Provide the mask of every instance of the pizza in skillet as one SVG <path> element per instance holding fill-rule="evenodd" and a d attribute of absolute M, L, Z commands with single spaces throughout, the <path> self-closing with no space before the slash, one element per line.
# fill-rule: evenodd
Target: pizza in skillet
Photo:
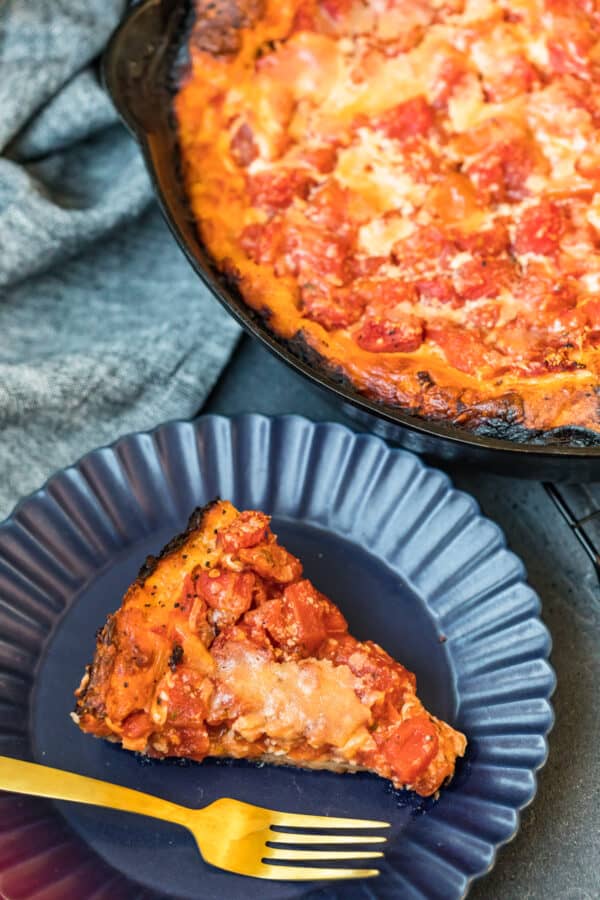
<path fill-rule="evenodd" d="M 158 758 L 173 756 L 201 760 L 208 756 L 242 758 L 339 771 L 368 770 L 427 797 L 453 775 L 456 758 L 464 754 L 466 737 L 426 711 L 415 693 L 415 677 L 373 641 L 360 642 L 350 635 L 342 612 L 303 577 L 301 562 L 279 544 L 270 529 L 268 516 L 258 511 L 239 512 L 228 502 L 216 501 L 193 513 L 186 531 L 168 544 L 158 559 L 150 557 L 125 596 L 121 607 L 98 634 L 95 658 L 82 679 L 73 718 L 84 732 L 121 743 L 124 748 Z"/>
<path fill-rule="evenodd" d="M 594 0 L 194 0 L 195 20 L 189 33 L 189 64 L 174 101 L 185 183 L 200 235 L 217 266 L 237 283 L 246 303 L 267 320 L 270 329 L 378 402 L 476 429 L 547 431 L 560 426 L 582 426 L 600 432 L 598 389 L 600 369 L 600 4 Z"/>

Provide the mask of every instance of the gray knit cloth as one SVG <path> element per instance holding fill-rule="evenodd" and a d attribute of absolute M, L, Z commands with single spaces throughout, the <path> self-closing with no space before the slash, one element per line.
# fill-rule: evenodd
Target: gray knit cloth
<path fill-rule="evenodd" d="M 160 219 L 138 148 L 120 123 L 99 83 L 95 61 L 126 7 L 125 0 L 0 0 L 0 519 L 9 512 L 20 496 L 39 487 L 52 471 L 76 460 L 81 454 L 130 430 L 147 429 L 166 419 L 192 416 L 198 411 L 231 352 L 238 335 L 238 327 L 201 285 Z"/>

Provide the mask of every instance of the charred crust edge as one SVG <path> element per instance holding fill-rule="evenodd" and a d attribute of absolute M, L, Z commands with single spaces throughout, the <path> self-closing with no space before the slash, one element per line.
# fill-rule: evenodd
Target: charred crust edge
<path fill-rule="evenodd" d="M 80 715 L 85 707 L 85 699 L 90 683 L 93 667 L 93 663 L 88 663 L 85 667 L 81 683 L 83 686 L 78 687 L 74 693 L 76 698 L 75 704 L 73 708 L 73 712 Z"/>
<path fill-rule="evenodd" d="M 278 339 L 281 344 L 297 359 L 298 359 L 308 367 L 315 370 L 317 375 L 322 374 L 339 386 L 356 394 L 356 387 L 340 366 L 335 365 L 309 344 L 303 332 L 299 331 L 291 338 L 286 340 Z M 265 321 L 266 327 L 268 327 L 268 321 Z"/>
<path fill-rule="evenodd" d="M 205 515 L 220 502 L 220 498 L 216 498 L 203 506 L 197 508 L 191 513 L 184 531 L 174 537 L 165 545 L 157 556 L 149 555 L 141 567 L 136 580 L 137 584 L 142 587 L 147 579 L 156 569 L 160 561 L 170 554 L 180 549 L 188 539 L 191 533 L 201 528 Z"/>
<path fill-rule="evenodd" d="M 466 439 L 470 433 L 485 439 L 501 440 L 514 444 L 526 444 L 539 447 L 556 446 L 571 448 L 600 447 L 600 434 L 581 426 L 565 426 L 549 429 L 531 429 L 523 424 L 523 400 L 517 392 L 508 392 L 500 397 L 475 403 L 466 404 L 457 395 L 454 407 L 447 403 L 447 416 L 433 415 L 416 405 L 414 407 L 381 403 L 371 396 L 367 398 L 391 415 L 403 414 L 427 423 L 441 424 L 463 432 Z M 313 370 L 317 378 L 321 375 L 360 398 L 360 394 L 353 383 L 340 367 L 335 366 L 314 348 L 309 345 L 303 332 L 299 330 L 293 338 L 285 340 L 273 333 L 279 344 L 296 358 Z M 429 385 L 429 373 L 423 373 L 420 380 L 426 391 L 437 387 L 433 379 Z M 397 427 L 403 427 L 403 422 L 397 422 Z M 266 316 L 263 323 L 268 327 Z"/>
<path fill-rule="evenodd" d="M 88 693 L 95 691 L 95 676 L 97 671 L 101 670 L 114 651 L 115 623 L 115 613 L 110 613 L 107 618 L 105 624 L 96 631 L 96 646 L 92 662 L 86 665 L 81 683 L 75 692 L 76 701 L 73 712 L 79 715 L 85 714 L 89 711 L 87 703 Z M 96 708 L 93 713 L 99 718 L 103 718 L 102 712 Z"/>

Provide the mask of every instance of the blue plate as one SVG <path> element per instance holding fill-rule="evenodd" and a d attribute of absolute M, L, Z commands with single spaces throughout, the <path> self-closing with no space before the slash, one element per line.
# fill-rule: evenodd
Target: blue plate
<path fill-rule="evenodd" d="M 516 834 L 520 811 L 536 794 L 536 770 L 544 763 L 553 716 L 549 700 L 556 682 L 548 661 L 551 640 L 539 617 L 539 599 L 527 585 L 522 563 L 507 550 L 499 527 L 481 515 L 473 498 L 454 489 L 446 476 L 405 451 L 389 449 L 383 441 L 331 424 L 315 424 L 297 417 L 266 418 L 252 414 L 231 420 L 210 416 L 191 423 L 169 423 L 151 433 L 127 436 L 52 477 L 43 489 L 20 504 L 0 532 L 0 751 L 140 789 L 195 808 L 224 795 L 288 811 L 383 819 L 393 823 L 379 880 L 325 885 L 257 881 L 229 875 L 202 863 L 189 833 L 175 826 L 91 807 L 4 796 L 0 801 L 0 892 L 20 900 L 54 884 L 59 897 L 98 897 L 238 898 L 458 898 L 493 865 L 497 848 Z M 145 557 L 182 529 L 192 508 L 218 496 L 272 513 L 275 533 L 304 562 L 307 575 L 341 607 L 357 637 L 373 639 L 417 674 L 419 693 L 430 710 L 466 733 L 470 749 L 438 801 L 392 790 L 388 782 L 367 774 L 344 775 L 235 763 L 145 762 L 113 745 L 82 734 L 69 720 L 74 688 L 94 651 L 95 631 L 115 607 Z M 2 854 L 5 840 L 20 852 Z"/>

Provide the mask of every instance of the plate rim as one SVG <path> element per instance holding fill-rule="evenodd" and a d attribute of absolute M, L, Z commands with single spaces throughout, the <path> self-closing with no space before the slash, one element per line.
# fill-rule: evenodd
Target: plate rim
<path fill-rule="evenodd" d="M 545 675 L 549 679 L 541 699 L 546 703 L 548 715 L 544 728 L 536 731 L 535 735 L 542 738 L 544 751 L 539 760 L 527 766 L 532 778 L 532 789 L 529 797 L 511 807 L 515 814 L 514 829 L 501 840 L 486 840 L 492 850 L 489 862 L 485 869 L 470 875 L 461 872 L 465 887 L 461 897 L 466 897 L 474 882 L 488 874 L 496 864 L 499 852 L 516 837 L 520 829 L 523 811 L 535 800 L 538 789 L 538 776 L 549 756 L 549 735 L 555 723 L 555 713 L 551 700 L 557 685 L 556 674 L 550 660 L 552 649 L 552 636 L 541 616 L 542 604 L 537 592 L 528 584 L 526 568 L 521 559 L 508 547 L 505 535 L 500 525 L 483 513 L 476 498 L 454 485 L 452 478 L 443 470 L 427 463 L 415 453 L 404 448 L 391 446 L 381 437 L 336 422 L 312 420 L 299 414 L 267 415 L 256 413 L 242 413 L 230 416 L 210 413 L 188 419 L 172 418 L 147 429 L 127 432 L 110 442 L 94 448 L 82 454 L 73 462 L 52 472 L 38 489 L 18 499 L 4 520 L 0 521 L 0 536 L 30 503 L 45 496 L 54 480 L 70 471 L 79 471 L 83 461 L 106 452 L 115 454 L 119 446 L 143 437 L 153 439 L 160 432 L 191 427 L 195 433 L 204 428 L 214 428 L 217 422 L 226 423 L 230 429 L 238 422 L 268 423 L 270 428 L 274 422 L 299 423 L 312 429 L 335 430 L 352 439 L 361 438 L 381 445 L 389 455 L 410 459 L 420 472 L 432 471 L 441 477 L 448 492 L 469 501 L 474 516 L 491 525 L 500 541 L 501 549 L 520 569 L 517 580 L 525 584 L 536 602 L 535 611 L 531 610 L 530 617 L 536 620 L 545 639 L 544 650 L 537 658 L 545 666 Z M 68 603 L 63 613 L 55 620 L 42 645 L 36 659 L 32 683 L 28 695 L 28 703 L 34 691 L 37 670 L 58 625 L 69 608 Z M 97 852 L 78 836 L 85 849 L 99 859 Z M 439 616 L 426 602 L 427 612 L 437 621 Z M 409 585 L 419 593 L 409 575 L 401 573 Z M 128 878 L 103 860 L 101 861 L 122 878 Z M 456 676 L 455 668 L 451 664 L 452 675 Z M 460 709 L 460 694 L 456 686 Z"/>

